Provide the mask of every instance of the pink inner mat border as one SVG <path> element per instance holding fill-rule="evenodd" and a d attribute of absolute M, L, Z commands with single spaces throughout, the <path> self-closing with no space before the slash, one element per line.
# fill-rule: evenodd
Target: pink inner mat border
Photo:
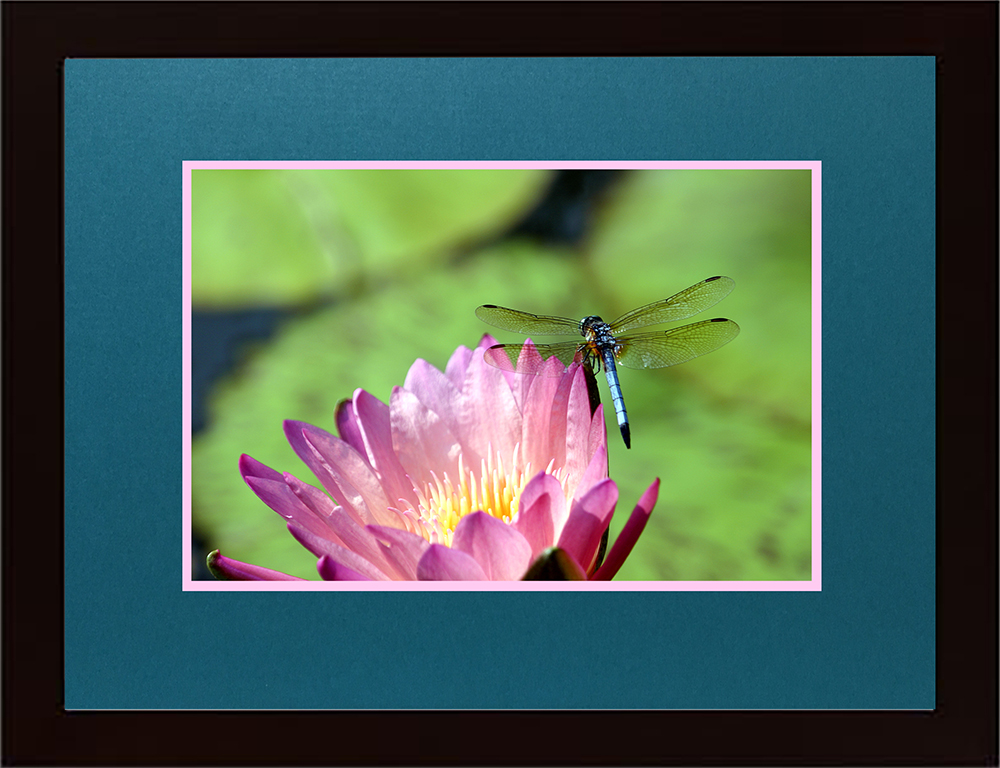
<path fill-rule="evenodd" d="M 182 165 L 183 187 L 183 305 L 182 322 L 183 344 L 182 381 L 183 468 L 182 589 L 186 591 L 610 591 L 821 591 L 821 286 L 821 161 L 375 161 L 184 161 Z M 811 580 L 792 581 L 694 581 L 478 582 L 453 581 L 445 582 L 336 582 L 314 581 L 247 582 L 197 581 L 191 579 L 191 336 L 191 171 L 199 169 L 342 169 L 552 169 L 765 170 L 811 170 L 812 325 L 812 535 Z"/>

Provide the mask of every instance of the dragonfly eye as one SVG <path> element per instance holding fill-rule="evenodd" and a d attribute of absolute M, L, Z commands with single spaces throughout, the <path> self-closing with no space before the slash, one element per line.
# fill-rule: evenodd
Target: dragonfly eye
<path fill-rule="evenodd" d="M 594 331 L 596 325 L 604 323 L 600 316 L 587 316 L 580 321 L 579 328 L 581 335 L 587 336 Z"/>

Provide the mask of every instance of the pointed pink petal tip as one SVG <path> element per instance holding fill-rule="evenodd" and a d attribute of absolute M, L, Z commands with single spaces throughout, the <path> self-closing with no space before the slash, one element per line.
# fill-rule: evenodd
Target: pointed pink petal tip
<path fill-rule="evenodd" d="M 238 463 L 240 474 L 246 482 L 250 477 L 272 480 L 283 480 L 282 475 L 278 472 L 247 454 L 242 454 Z"/>
<path fill-rule="evenodd" d="M 338 402 L 335 411 L 335 421 L 339 435 L 342 439 L 357 450 L 364 451 L 364 443 L 360 428 L 359 420 L 357 415 L 353 398 L 345 398 Z"/>
<path fill-rule="evenodd" d="M 533 557 L 539 555 L 545 548 L 553 543 L 557 531 L 561 530 L 567 514 L 565 497 L 560 483 L 555 477 L 541 471 L 529 481 L 521 492 L 518 517 L 513 526 L 531 545 Z"/>
<path fill-rule="evenodd" d="M 592 576 L 592 580 L 610 580 L 615 576 L 628 556 L 644 528 L 657 501 L 660 479 L 656 478 L 643 494 L 608 554 L 604 563 Z"/>
<path fill-rule="evenodd" d="M 483 334 L 476 348 L 486 349 L 497 344 L 498 343 L 497 339 L 487 332 Z"/>
<path fill-rule="evenodd" d="M 618 499 L 618 489 L 616 483 L 609 478 L 601 481 L 584 494 L 580 499 L 574 500 L 569 516 L 558 541 L 558 547 L 564 550 L 588 570 L 593 566 L 603 534 L 610 522 Z"/>
<path fill-rule="evenodd" d="M 218 549 L 208 554 L 207 561 L 208 569 L 217 580 L 245 580 L 250 581 L 259 580 L 263 581 L 282 580 L 305 580 L 280 572 L 246 563 L 222 556 Z"/>

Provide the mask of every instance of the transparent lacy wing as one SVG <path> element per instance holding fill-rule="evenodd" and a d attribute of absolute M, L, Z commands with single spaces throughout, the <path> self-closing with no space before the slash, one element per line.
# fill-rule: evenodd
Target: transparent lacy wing
<path fill-rule="evenodd" d="M 483 305 L 476 309 L 476 314 L 479 319 L 491 325 L 506 330 L 527 335 L 580 335 L 579 322 L 568 318 L 532 314 L 493 305 Z"/>
<path fill-rule="evenodd" d="M 682 363 L 716 350 L 735 338 L 740 332 L 739 326 L 731 320 L 719 318 L 700 322 L 665 331 L 636 335 L 619 340 L 620 348 L 615 359 L 620 366 L 635 369 L 664 368 Z"/>
<path fill-rule="evenodd" d="M 716 276 L 705 280 L 680 292 L 669 298 L 649 304 L 626 313 L 610 324 L 612 333 L 617 334 L 633 329 L 661 323 L 672 322 L 685 319 L 712 307 L 728 295 L 734 289 L 735 283 L 730 277 Z"/>

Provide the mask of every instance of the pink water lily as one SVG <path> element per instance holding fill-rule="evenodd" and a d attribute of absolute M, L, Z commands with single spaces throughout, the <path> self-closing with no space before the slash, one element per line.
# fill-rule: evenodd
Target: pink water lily
<path fill-rule="evenodd" d="M 615 575 L 638 538 L 655 503 L 659 480 L 647 489 L 602 565 L 599 561 L 600 546 L 618 501 L 618 486 L 608 478 L 607 437 L 602 405 L 592 410 L 584 368 L 575 364 L 566 369 L 553 358 L 545 375 L 530 376 L 504 372 L 483 362 L 483 352 L 496 341 L 487 334 L 474 350 L 459 346 L 442 372 L 420 359 L 413 364 L 402 387 L 394 387 L 388 405 L 360 389 L 336 411 L 337 436 L 304 422 L 285 421 L 285 434 L 296 453 L 317 477 L 327 494 L 286 472 L 282 474 L 245 454 L 238 463 L 244 480 L 265 503 L 287 520 L 288 531 L 317 558 L 319 575 L 326 580 L 512 580 L 540 577 L 542 563 L 556 564 L 560 578 L 609 579 Z M 285 574 L 223 557 L 216 552 L 208 560 L 218 578 L 249 580 L 292 579 Z"/>

